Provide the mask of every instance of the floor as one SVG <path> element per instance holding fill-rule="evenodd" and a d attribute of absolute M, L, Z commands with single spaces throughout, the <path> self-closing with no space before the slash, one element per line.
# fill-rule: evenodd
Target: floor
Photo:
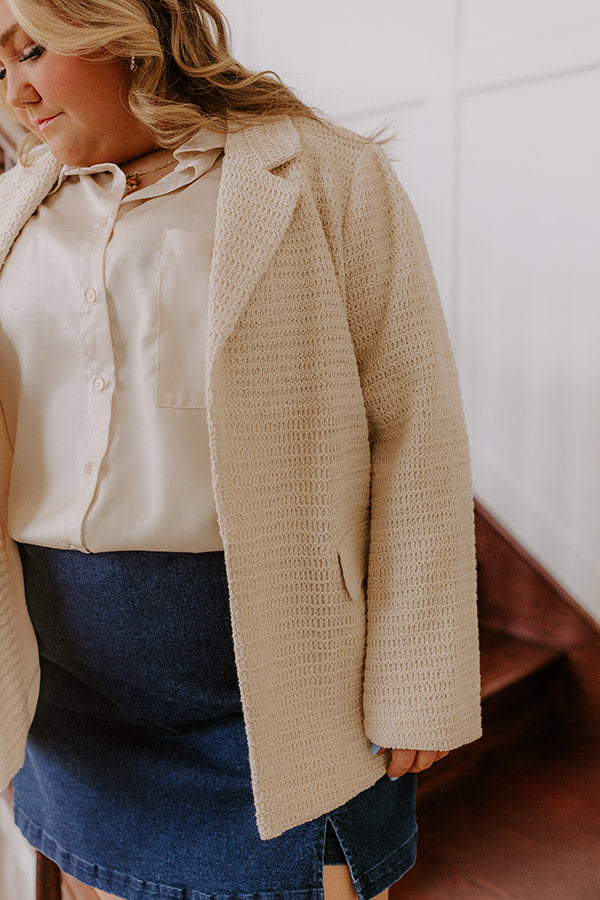
<path fill-rule="evenodd" d="M 600 738 L 570 741 L 551 736 L 489 766 L 485 778 L 480 778 L 451 797 L 429 803 L 420 813 L 420 849 L 417 865 L 391 890 L 391 900 L 482 900 L 486 898 L 510 898 L 514 900 L 600 900 Z"/>

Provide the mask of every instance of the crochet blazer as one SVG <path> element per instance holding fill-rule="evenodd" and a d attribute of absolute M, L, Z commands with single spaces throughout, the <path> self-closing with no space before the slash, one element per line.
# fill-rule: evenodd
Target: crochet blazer
<path fill-rule="evenodd" d="M 311 120 L 284 117 L 227 134 L 218 204 L 210 281 L 206 358 L 208 422 L 213 485 L 228 574 L 234 644 L 248 744 L 257 824 L 262 840 L 337 808 L 385 774 L 387 759 L 369 754 L 371 740 L 386 748 L 452 749 L 480 736 L 479 663 L 476 615 L 473 506 L 468 445 L 458 381 L 445 322 L 419 224 L 384 151 L 350 131 Z M 7 532 L 7 501 L 12 449 L 0 416 L 0 789 L 22 765 L 26 737 L 37 699 L 39 667 L 36 639 L 27 614 L 19 556 Z M 0 265 L 20 232 L 55 183 L 60 166 L 43 146 L 26 168 L 18 165 L 0 178 Z"/>

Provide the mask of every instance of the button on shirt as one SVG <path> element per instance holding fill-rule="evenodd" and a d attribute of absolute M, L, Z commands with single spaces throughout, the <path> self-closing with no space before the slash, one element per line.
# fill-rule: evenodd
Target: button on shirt
<path fill-rule="evenodd" d="M 222 549 L 211 484 L 205 393 L 205 358 L 209 273 L 225 137 L 203 130 L 176 150 L 177 167 L 155 184 L 124 197 L 125 176 L 116 164 L 63 168 L 57 184 L 15 242 L 0 277 L 0 399 L 14 453 L 9 496 L 8 529 L 15 541 L 92 552 L 127 549 L 196 552 Z"/>

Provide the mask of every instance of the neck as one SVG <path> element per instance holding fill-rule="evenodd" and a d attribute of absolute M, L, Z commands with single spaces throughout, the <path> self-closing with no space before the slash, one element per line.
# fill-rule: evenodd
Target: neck
<path fill-rule="evenodd" d="M 153 167 L 161 164 L 161 162 L 167 163 L 173 160 L 173 155 L 171 150 L 167 148 L 161 148 L 159 147 L 120 164 L 120 168 L 127 174 L 148 167 Z"/>

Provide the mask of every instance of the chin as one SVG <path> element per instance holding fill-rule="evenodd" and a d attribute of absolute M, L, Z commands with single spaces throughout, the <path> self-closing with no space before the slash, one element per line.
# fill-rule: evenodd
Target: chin
<path fill-rule="evenodd" d="M 86 167 L 93 165 L 101 160 L 94 160 L 87 156 L 81 153 L 81 150 L 74 148 L 66 148 L 49 141 L 44 141 L 53 155 L 60 164 L 69 166 Z"/>
<path fill-rule="evenodd" d="M 91 148 L 83 146 L 82 140 L 65 139 L 63 135 L 55 134 L 51 135 L 39 134 L 41 138 L 57 161 L 63 165 L 83 167 L 90 166 L 97 162 L 103 162 L 106 160 L 99 160 Z"/>

